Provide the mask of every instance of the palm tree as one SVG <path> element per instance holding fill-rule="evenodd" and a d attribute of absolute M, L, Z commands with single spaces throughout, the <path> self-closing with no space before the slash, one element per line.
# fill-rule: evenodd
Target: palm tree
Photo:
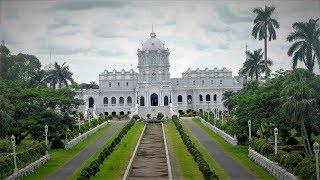
<path fill-rule="evenodd" d="M 320 33 L 320 29 L 317 24 L 317 23 L 319 19 L 313 20 L 315 19 L 310 19 L 309 22 L 297 22 L 292 25 L 295 31 L 288 35 L 287 40 L 287 41 L 291 42 L 295 41 L 291 46 L 288 51 L 288 56 L 292 56 L 293 54 L 292 63 L 292 68 L 295 69 L 297 65 L 298 60 L 304 63 L 308 70 L 312 72 L 314 67 L 315 59 L 317 57 L 318 64 L 320 64 L 320 39 L 319 41 Z"/>
<path fill-rule="evenodd" d="M 223 94 L 223 99 L 222 97 L 223 103 L 223 105 L 227 108 L 230 113 L 234 107 L 235 107 L 236 103 L 234 99 L 233 99 L 236 94 L 237 96 L 237 92 L 231 91 L 225 91 Z"/>
<path fill-rule="evenodd" d="M 246 52 L 247 56 L 247 60 L 245 61 L 243 70 L 242 71 L 243 74 L 248 73 L 252 80 L 253 78 L 254 74 L 255 75 L 255 79 L 258 80 L 259 74 L 262 72 L 270 71 L 270 69 L 264 64 L 272 65 L 272 61 L 268 60 L 262 60 L 263 54 L 261 51 L 263 50 L 261 49 L 257 49 L 259 50 L 254 50 L 254 52 L 253 53 L 249 51 Z"/>
<path fill-rule="evenodd" d="M 269 41 L 277 39 L 276 38 L 276 33 L 275 28 L 279 29 L 279 24 L 277 20 L 273 19 L 271 16 L 275 9 L 275 7 L 271 6 L 265 6 L 265 8 L 263 9 L 259 7 L 260 8 L 254 8 L 253 11 L 257 15 L 255 19 L 254 20 L 254 24 L 255 24 L 252 30 L 252 35 L 255 39 L 259 38 L 259 40 L 264 40 L 264 51 L 265 57 L 264 56 L 265 63 L 266 68 L 267 66 L 267 38 L 269 38 Z M 270 71 L 266 71 L 266 77 L 270 77 Z"/>
<path fill-rule="evenodd" d="M 48 74 L 43 70 L 38 70 L 40 71 L 33 72 L 30 79 L 29 84 L 30 87 L 46 87 L 48 81 L 47 80 Z"/>
<path fill-rule="evenodd" d="M 303 141 L 305 150 L 308 154 L 312 154 L 312 152 L 305 124 L 305 121 L 311 118 L 311 117 L 314 112 L 314 107 L 316 107 L 316 95 L 314 89 L 312 89 L 305 81 L 301 81 L 299 82 L 292 82 L 290 83 L 284 88 L 283 93 L 284 102 L 282 106 L 284 111 L 287 115 L 288 119 L 300 125 L 301 127 L 301 134 Z"/>
<path fill-rule="evenodd" d="M 69 66 L 63 66 L 65 65 L 65 61 L 61 66 L 56 62 L 55 62 L 53 70 L 49 71 L 48 79 L 51 87 L 55 88 L 55 85 L 58 83 L 60 89 L 64 83 L 67 87 L 68 86 L 68 82 L 69 80 L 72 84 L 74 81 L 72 77 L 73 73 L 69 71 Z"/>

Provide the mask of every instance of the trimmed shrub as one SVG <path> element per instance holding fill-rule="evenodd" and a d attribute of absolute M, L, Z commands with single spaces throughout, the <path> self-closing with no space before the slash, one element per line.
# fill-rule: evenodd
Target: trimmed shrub
<path fill-rule="evenodd" d="M 157 119 L 160 120 L 164 117 L 163 113 L 159 112 L 157 115 Z"/>
<path fill-rule="evenodd" d="M 139 115 L 136 114 L 132 116 L 132 119 L 136 120 L 140 119 Z"/>
<path fill-rule="evenodd" d="M 276 153 L 273 157 L 274 162 L 279 163 L 280 165 L 281 159 L 282 157 L 287 155 L 288 153 L 289 152 L 282 151 L 278 151 L 277 154 Z"/>
<path fill-rule="evenodd" d="M 296 167 L 303 159 L 302 155 L 297 151 L 292 151 L 294 152 L 289 153 L 286 157 L 284 164 L 287 169 L 291 172 L 293 173 L 294 167 Z"/>

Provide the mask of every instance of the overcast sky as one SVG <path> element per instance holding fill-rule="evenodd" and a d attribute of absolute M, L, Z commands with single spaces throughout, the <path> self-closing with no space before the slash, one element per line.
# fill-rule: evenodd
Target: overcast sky
<path fill-rule="evenodd" d="M 127 1 L 94 1 L 40 0 L 28 1 L 16 0 L 10 1 L 0 0 L 0 39 L 4 39 L 6 46 L 10 49 L 12 54 L 23 53 L 35 55 L 39 58 L 43 67 L 50 62 L 50 50 L 52 54 L 52 62 L 56 61 L 60 63 L 66 62 L 74 74 L 74 79 L 79 83 L 83 82 L 98 81 L 98 74 L 106 69 L 110 71 L 114 69 L 119 71 L 122 69 L 129 70 L 131 65 L 137 72 L 137 50 L 150 36 L 152 23 L 157 36 L 170 50 L 171 77 L 181 77 L 181 73 L 188 69 L 205 68 L 226 68 L 233 71 L 233 75 L 237 75 L 238 71 L 242 66 L 245 59 L 245 47 L 247 42 L 249 50 L 263 48 L 263 41 L 255 40 L 251 35 L 255 15 L 251 12 L 254 7 L 261 7 L 265 5 L 273 5 L 277 8 L 272 16 L 280 22 L 280 27 L 277 31 L 277 40 L 268 43 L 268 59 L 274 60 L 273 72 L 281 68 L 286 69 L 291 69 L 291 58 L 287 56 L 287 50 L 290 45 L 286 40 L 287 35 L 292 31 L 292 23 L 299 21 L 307 21 L 311 18 L 320 18 L 320 0 L 296 1 L 224 1 L 220 0 L 210 1 Z"/>

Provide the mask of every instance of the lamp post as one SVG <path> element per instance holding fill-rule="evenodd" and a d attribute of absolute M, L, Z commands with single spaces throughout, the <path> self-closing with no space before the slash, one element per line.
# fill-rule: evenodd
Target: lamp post
<path fill-rule="evenodd" d="M 91 131 L 91 113 L 89 111 L 89 128 Z"/>
<path fill-rule="evenodd" d="M 251 140 L 251 120 L 248 120 L 249 134 L 249 140 Z"/>
<path fill-rule="evenodd" d="M 214 126 L 216 126 L 216 119 L 218 118 L 214 118 Z"/>
<path fill-rule="evenodd" d="M 81 125 L 80 122 L 81 124 L 80 117 L 79 115 L 78 117 L 78 121 L 79 133 L 79 137 L 81 135 L 80 130 L 81 130 L 80 125 Z"/>
<path fill-rule="evenodd" d="M 11 140 L 13 148 L 14 163 L 14 173 L 17 173 L 18 172 L 16 160 L 16 156 L 15 145 L 16 142 L 15 137 L 13 134 L 11 137 Z"/>
<path fill-rule="evenodd" d="M 274 129 L 275 141 L 275 154 L 277 154 L 277 138 L 278 132 L 278 128 L 276 128 Z"/>
<path fill-rule="evenodd" d="M 316 141 L 313 146 L 314 146 L 314 149 L 316 161 L 316 174 L 317 180 L 319 180 L 319 164 L 318 157 L 319 149 L 319 145 Z"/>
<path fill-rule="evenodd" d="M 208 123 L 209 121 L 209 110 L 210 112 L 209 106 L 210 102 L 207 102 L 208 106 L 208 110 L 207 108 L 208 112 Z"/>
<path fill-rule="evenodd" d="M 47 137 L 48 131 L 48 127 L 49 126 L 45 125 L 45 144 L 47 148 L 46 153 L 45 151 L 46 155 L 48 155 L 48 135 Z"/>

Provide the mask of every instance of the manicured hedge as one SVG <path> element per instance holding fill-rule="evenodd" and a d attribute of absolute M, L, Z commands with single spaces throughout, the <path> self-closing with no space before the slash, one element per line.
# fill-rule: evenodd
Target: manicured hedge
<path fill-rule="evenodd" d="M 30 164 L 35 161 L 41 157 L 45 155 L 45 150 L 46 152 L 47 148 L 44 142 L 40 143 L 39 143 L 32 146 L 28 149 L 22 152 L 18 152 L 16 157 L 18 158 L 16 160 L 17 162 L 18 169 L 20 169 Z M 11 154 L 4 158 L 0 158 L 0 179 L 5 179 L 3 178 L 10 176 L 12 173 L 13 175 L 14 165 L 13 154 Z"/>
<path fill-rule="evenodd" d="M 125 134 L 129 131 L 134 124 L 136 122 L 133 120 L 131 120 L 121 131 L 118 135 L 112 142 L 109 146 L 103 149 L 96 160 L 92 161 L 90 165 L 82 170 L 80 176 L 76 179 L 81 180 L 86 180 L 90 179 L 91 176 L 95 176 L 97 172 L 101 171 L 99 170 L 100 164 L 103 164 L 104 160 L 112 153 L 114 149 L 119 143 L 122 139 Z"/>
<path fill-rule="evenodd" d="M 274 147 L 266 142 L 267 141 L 263 139 L 253 138 L 250 142 L 250 144 L 251 148 L 268 158 L 277 163 L 288 171 L 297 176 L 301 179 L 307 179 L 305 180 L 311 179 L 315 179 L 316 175 L 315 168 L 315 159 L 312 155 L 311 157 L 306 156 L 304 152 L 300 151 L 292 150 L 292 148 L 288 146 L 283 146 L 282 150 L 278 151 L 277 154 L 274 154 Z"/>
<path fill-rule="evenodd" d="M 210 166 L 208 164 L 204 159 L 203 156 L 200 151 L 196 148 L 194 144 L 189 137 L 184 131 L 184 130 L 177 117 L 173 115 L 172 119 L 183 141 L 191 155 L 193 156 L 195 161 L 197 162 L 199 169 L 203 174 L 204 178 L 208 180 L 214 179 L 218 179 L 218 177 L 216 174 L 214 169 L 210 170 Z"/>

